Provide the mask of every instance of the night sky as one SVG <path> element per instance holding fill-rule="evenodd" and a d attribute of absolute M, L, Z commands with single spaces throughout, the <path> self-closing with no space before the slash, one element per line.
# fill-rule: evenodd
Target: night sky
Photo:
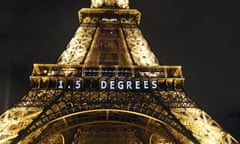
<path fill-rule="evenodd" d="M 142 12 L 141 30 L 155 53 L 159 59 L 160 63 L 164 65 L 182 65 L 185 78 L 185 89 L 188 96 L 217 121 L 225 130 L 229 132 L 238 139 L 240 139 L 240 83 L 240 67 L 239 69 L 240 55 L 239 51 L 240 45 L 240 0 L 234 0 L 147 0 L 131 0 L 130 8 L 136 8 Z M 29 84 L 28 77 L 31 73 L 33 63 L 55 63 L 58 57 L 74 34 L 79 24 L 78 22 L 77 11 L 81 8 L 90 6 L 90 0 L 0 0 L 0 69 L 0 114 L 23 96 L 25 95 L 29 88 Z"/>

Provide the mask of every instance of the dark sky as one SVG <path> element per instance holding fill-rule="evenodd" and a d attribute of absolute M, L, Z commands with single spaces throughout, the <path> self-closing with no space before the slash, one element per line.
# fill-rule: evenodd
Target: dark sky
<path fill-rule="evenodd" d="M 130 7 L 139 9 L 142 13 L 142 19 L 141 28 L 143 33 L 162 64 L 169 65 L 182 65 L 185 78 L 185 89 L 187 93 L 202 109 L 207 111 L 216 121 L 220 123 L 225 130 L 232 133 L 236 138 L 240 139 L 240 105 L 239 101 L 240 97 L 240 70 L 239 66 L 240 56 L 239 50 L 240 46 L 240 0 L 144 0 L 132 0 Z M 31 74 L 33 63 L 54 63 L 65 47 L 75 32 L 78 26 L 78 22 L 77 11 L 83 7 L 89 7 L 91 0 L 4 0 L 0 0 L 0 63 L 1 67 L 0 76 L 0 114 L 25 94 L 29 88 L 28 76 Z"/>

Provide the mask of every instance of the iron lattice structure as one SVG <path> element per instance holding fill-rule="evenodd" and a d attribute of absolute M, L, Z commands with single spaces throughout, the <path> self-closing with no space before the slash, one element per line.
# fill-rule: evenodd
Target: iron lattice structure
<path fill-rule="evenodd" d="M 198 107 L 186 94 L 184 90 L 184 78 L 182 72 L 181 66 L 176 66 L 160 65 L 157 59 L 144 38 L 139 28 L 141 13 L 137 10 L 129 8 L 127 0 L 92 0 L 92 4 L 91 8 L 84 8 L 79 11 L 79 17 L 80 25 L 76 33 L 66 48 L 58 59 L 57 64 L 35 64 L 30 79 L 31 88 L 26 95 L 11 108 L 5 112 L 0 117 L 0 143 L 15 143 L 24 144 L 28 143 L 39 144 L 51 143 L 64 144 L 98 144 L 113 143 L 118 144 L 122 143 L 133 144 L 157 144 L 161 143 L 168 144 L 195 144 L 199 143 L 204 144 L 238 144 L 237 140 L 227 133 L 205 112 Z"/>

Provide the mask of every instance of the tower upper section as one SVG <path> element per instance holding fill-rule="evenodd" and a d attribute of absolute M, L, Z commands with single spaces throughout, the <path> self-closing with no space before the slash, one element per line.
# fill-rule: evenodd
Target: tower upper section
<path fill-rule="evenodd" d="M 135 9 L 128 9 L 128 0 L 92 0 L 92 4 L 91 8 L 84 8 L 79 11 L 79 19 L 80 25 L 76 33 L 67 46 L 66 50 L 62 53 L 58 60 L 58 64 L 82 64 L 88 66 L 94 66 L 105 65 L 110 66 L 114 65 L 123 66 L 158 66 L 159 63 L 156 57 L 152 51 L 148 43 L 143 36 L 139 27 L 141 17 L 141 13 Z"/>
<path fill-rule="evenodd" d="M 91 7 L 93 8 L 108 7 L 112 7 L 125 8 L 129 8 L 129 0 L 91 0 Z"/>

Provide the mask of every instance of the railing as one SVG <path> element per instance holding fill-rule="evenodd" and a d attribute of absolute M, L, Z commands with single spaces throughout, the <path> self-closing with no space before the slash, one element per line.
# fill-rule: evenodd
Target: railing
<path fill-rule="evenodd" d="M 152 67 L 134 66 L 129 67 L 111 66 L 106 66 L 90 67 L 79 65 L 71 65 L 49 64 L 34 64 L 34 68 L 30 80 L 31 86 L 32 88 L 51 89 L 79 90 L 96 90 L 129 91 L 146 91 L 166 89 L 182 89 L 184 85 L 184 79 L 182 73 L 181 66 L 156 66 Z"/>
<path fill-rule="evenodd" d="M 115 66 L 103 66 L 101 65 L 97 67 L 91 67 L 79 65 L 71 65 L 49 64 L 34 64 L 33 73 L 32 71 L 32 76 L 42 76 L 63 77 L 117 77 L 121 78 L 122 77 L 143 78 L 183 78 L 181 66 L 148 66 L 150 67 L 138 66 L 125 67 Z"/>

